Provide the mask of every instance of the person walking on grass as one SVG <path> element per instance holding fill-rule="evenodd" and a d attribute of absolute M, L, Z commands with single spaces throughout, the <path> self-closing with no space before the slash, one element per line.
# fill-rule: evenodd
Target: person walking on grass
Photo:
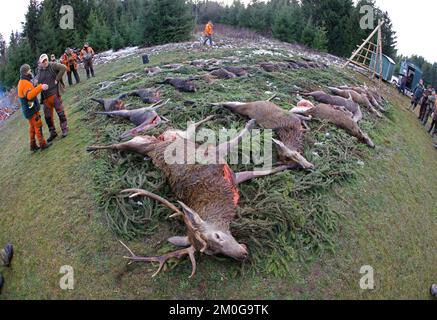
<path fill-rule="evenodd" d="M 429 120 L 429 118 L 432 114 L 434 112 L 435 102 L 435 92 L 434 89 L 428 97 L 426 97 L 426 108 L 421 122 L 423 126 L 426 126 Z M 425 97 L 424 97 L 421 99 L 425 99 Z"/>
<path fill-rule="evenodd" d="M 423 96 L 420 102 L 420 110 L 418 119 L 422 122 L 424 121 L 424 118 L 427 111 L 428 105 L 428 98 L 432 93 L 433 90 L 431 85 L 428 85 L 428 88 L 424 91 Z"/>
<path fill-rule="evenodd" d="M 8 244 L 4 249 L 0 250 L 0 267 L 10 267 L 13 258 L 14 250 L 12 245 Z M 5 280 L 4 279 L 1 273 L 0 274 L 0 295 L 1 295 Z"/>
<path fill-rule="evenodd" d="M 428 130 L 429 134 L 432 134 L 433 138 L 437 131 L 437 100 L 436 91 L 434 90 L 430 96 L 428 98 L 428 109 L 429 115 L 432 115 L 432 121 L 430 129 Z M 426 118 L 425 126 L 428 120 Z"/>
<path fill-rule="evenodd" d="M 90 79 L 90 74 L 92 77 L 96 77 L 95 76 L 93 65 L 93 60 L 95 53 L 92 47 L 90 47 L 89 43 L 85 43 L 83 48 L 80 53 L 80 59 L 83 61 L 87 76 L 88 79 Z"/>
<path fill-rule="evenodd" d="M 43 127 L 40 111 L 40 105 L 37 97 L 42 91 L 47 91 L 49 87 L 45 84 L 41 84 L 36 87 L 32 84 L 33 79 L 33 75 L 31 71 L 31 68 L 27 63 L 20 67 L 20 80 L 18 84 L 18 97 L 20 102 L 23 115 L 29 123 L 30 148 L 31 152 L 36 152 L 39 150 L 44 150 L 50 147 L 50 143 L 47 143 L 43 136 L 42 126 Z M 38 140 L 39 145 L 38 145 L 36 140 Z"/>
<path fill-rule="evenodd" d="M 63 56 L 61 58 L 61 63 L 65 65 L 67 69 L 67 74 L 69 86 L 73 85 L 72 75 L 73 73 L 76 83 L 76 84 L 80 83 L 80 78 L 78 72 L 78 57 L 77 55 L 72 49 L 68 48 L 65 52 Z"/>
<path fill-rule="evenodd" d="M 412 99 L 410 108 L 414 111 L 419 103 L 424 93 L 425 89 L 423 80 L 420 80 L 419 84 L 416 87 L 413 92 L 413 97 Z"/>
<path fill-rule="evenodd" d="M 40 65 L 38 71 L 37 79 L 38 83 L 44 83 L 48 85 L 48 90 L 42 92 L 41 96 L 44 107 L 44 113 L 46 122 L 50 132 L 50 136 L 47 142 L 52 142 L 58 135 L 55 127 L 54 116 L 54 112 L 55 110 L 59 118 L 62 131 L 62 137 L 65 138 L 68 134 L 69 131 L 68 124 L 61 95 L 61 91 L 63 91 L 65 87 L 63 83 L 63 77 L 67 70 L 66 66 L 62 64 L 49 62 L 47 54 L 40 55 L 39 61 Z"/>
<path fill-rule="evenodd" d="M 203 44 L 206 45 L 209 40 L 210 46 L 213 46 L 213 42 L 212 37 L 214 33 L 214 26 L 212 22 L 210 20 L 205 27 L 204 34 L 205 39 Z"/>

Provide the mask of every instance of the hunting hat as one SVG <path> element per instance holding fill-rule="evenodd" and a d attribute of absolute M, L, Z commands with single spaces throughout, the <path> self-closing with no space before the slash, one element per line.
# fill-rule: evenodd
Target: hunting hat
<path fill-rule="evenodd" d="M 48 55 L 46 54 L 42 54 L 39 59 L 39 63 L 41 63 L 45 60 L 49 60 Z"/>
<path fill-rule="evenodd" d="M 21 76 L 25 76 L 30 70 L 31 72 L 31 67 L 29 66 L 31 65 L 25 64 L 21 66 L 20 69 L 20 74 Z"/>

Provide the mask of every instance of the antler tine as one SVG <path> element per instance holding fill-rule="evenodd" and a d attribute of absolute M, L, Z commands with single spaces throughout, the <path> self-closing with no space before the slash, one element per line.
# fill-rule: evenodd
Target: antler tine
<path fill-rule="evenodd" d="M 169 253 L 161 256 L 151 257 L 141 257 L 137 256 L 121 241 L 119 242 L 128 250 L 132 257 L 124 257 L 124 259 L 130 260 L 130 263 L 139 262 L 158 262 L 159 266 L 158 270 L 152 275 L 152 278 L 156 277 L 162 270 L 166 263 L 169 259 L 174 258 L 180 259 L 187 255 L 189 255 L 192 266 L 192 272 L 189 278 L 191 278 L 195 275 L 197 268 L 197 264 L 195 259 L 195 255 L 196 249 L 192 246 L 188 248 Z"/>
<path fill-rule="evenodd" d="M 170 218 L 176 218 L 174 217 L 184 216 L 184 214 L 174 205 L 160 196 L 145 190 L 137 189 L 126 189 L 121 192 L 121 194 L 130 194 L 129 197 L 130 199 L 140 196 L 142 196 L 150 198 L 159 202 L 170 209 L 176 213 L 172 215 L 171 214 Z"/>

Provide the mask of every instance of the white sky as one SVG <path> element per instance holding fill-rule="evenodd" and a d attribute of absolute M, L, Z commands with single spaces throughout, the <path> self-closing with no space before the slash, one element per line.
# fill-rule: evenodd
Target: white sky
<path fill-rule="evenodd" d="M 409 0 L 376 0 L 377 5 L 385 11 L 388 11 L 393 23 L 394 28 L 397 32 L 399 53 L 406 55 L 416 54 L 424 56 L 429 62 L 437 62 L 437 41 L 434 36 L 434 31 L 436 27 L 437 9 L 437 2 L 434 0 L 416 0 L 412 2 Z M 0 32 L 8 42 L 11 30 L 21 30 L 21 23 L 27 10 L 29 0 L 11 0 L 4 4 L 0 13 Z M 220 0 L 224 3 L 232 3 L 233 0 Z M 251 0 L 242 0 L 247 4 Z"/>

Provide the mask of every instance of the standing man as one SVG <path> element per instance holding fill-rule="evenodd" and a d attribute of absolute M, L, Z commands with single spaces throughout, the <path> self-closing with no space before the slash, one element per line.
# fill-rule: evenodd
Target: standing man
<path fill-rule="evenodd" d="M 428 87 L 425 91 L 422 98 L 420 102 L 421 107 L 420 108 L 419 119 L 422 123 L 424 120 L 424 118 L 427 110 L 428 104 L 428 98 L 432 93 L 433 90 L 431 85 L 428 85 Z"/>
<path fill-rule="evenodd" d="M 427 107 L 422 120 L 422 125 L 425 126 L 428 122 L 430 116 L 431 116 L 435 109 L 436 103 L 436 93 L 434 89 L 427 99 L 426 107 Z"/>
<path fill-rule="evenodd" d="M 95 53 L 92 47 L 90 47 L 88 43 L 85 43 L 83 48 L 80 53 L 80 57 L 84 64 L 84 65 L 87 75 L 88 80 L 90 77 L 90 73 L 94 78 L 95 76 L 93 66 L 93 58 L 95 54 Z"/>
<path fill-rule="evenodd" d="M 415 110 L 421 99 L 423 95 L 425 90 L 424 81 L 422 80 L 421 79 L 419 83 L 416 87 L 413 92 L 413 97 L 411 103 L 411 107 L 413 111 Z"/>
<path fill-rule="evenodd" d="M 53 55 L 52 53 L 51 57 L 51 61 L 49 62 L 56 63 L 58 62 L 54 53 Z"/>
<path fill-rule="evenodd" d="M 29 122 L 30 148 L 31 152 L 35 152 L 39 150 L 46 150 L 51 144 L 47 144 L 43 136 L 42 126 L 43 126 L 40 114 L 40 105 L 37 96 L 44 90 L 48 90 L 49 86 L 45 84 L 41 84 L 36 87 L 32 84 L 33 76 L 31 72 L 31 68 L 27 63 L 20 67 L 20 80 L 18 84 L 18 97 L 21 104 L 23 115 Z M 37 137 L 39 145 L 38 147 L 35 136 Z"/>
<path fill-rule="evenodd" d="M 37 77 L 37 81 L 48 85 L 49 86 L 48 90 L 43 92 L 41 96 L 44 106 L 44 111 L 45 119 L 50 131 L 50 136 L 47 142 L 52 142 L 58 135 L 56 131 L 54 120 L 54 109 L 57 113 L 59 118 L 62 131 L 62 137 L 65 138 L 68 134 L 68 127 L 67 118 L 65 114 L 64 107 L 60 92 L 61 88 L 64 88 L 62 81 L 63 77 L 67 70 L 65 65 L 57 63 L 49 63 L 47 54 L 42 54 L 39 60 L 40 64 Z"/>
<path fill-rule="evenodd" d="M 72 78 L 72 74 L 73 72 L 76 82 L 76 84 L 80 83 L 80 78 L 77 71 L 78 69 L 78 57 L 76 53 L 71 49 L 67 48 L 64 54 L 61 58 L 61 63 L 65 65 L 67 69 L 68 82 L 71 87 L 73 84 Z"/>
<path fill-rule="evenodd" d="M 5 267 L 10 267 L 10 265 L 12 261 L 14 252 L 13 247 L 11 244 L 8 244 L 4 249 L 0 250 L 0 267 L 4 266 Z M 0 274 L 0 296 L 4 283 L 4 279 L 1 273 Z"/>
<path fill-rule="evenodd" d="M 204 34 L 205 38 L 204 45 L 206 45 L 209 39 L 210 45 L 211 47 L 213 44 L 213 42 L 212 37 L 214 32 L 213 29 L 214 27 L 211 21 L 209 21 L 205 27 Z"/>

